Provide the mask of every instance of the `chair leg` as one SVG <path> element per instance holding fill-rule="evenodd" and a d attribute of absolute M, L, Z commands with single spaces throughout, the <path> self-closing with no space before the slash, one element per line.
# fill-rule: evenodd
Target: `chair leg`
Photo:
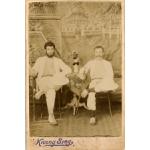
<path fill-rule="evenodd" d="M 44 95 L 42 95 L 40 99 L 41 103 L 41 110 L 40 115 L 40 119 L 44 119 L 43 118 L 44 114 L 43 116 L 44 105 L 43 101 L 44 101 L 46 96 Z"/>
<path fill-rule="evenodd" d="M 43 116 L 43 102 L 41 105 L 41 110 L 40 117 L 42 120 Z"/>
<path fill-rule="evenodd" d="M 59 117 L 61 120 L 62 115 L 61 117 L 62 113 L 61 115 L 61 99 L 62 91 L 62 87 L 60 90 L 59 96 L 58 100 L 59 98 L 59 107 L 58 105 L 59 109 Z"/>
<path fill-rule="evenodd" d="M 77 100 L 77 101 L 76 114 L 78 113 L 78 112 L 80 101 L 81 96 L 79 96 Z"/>
<path fill-rule="evenodd" d="M 112 112 L 111 107 L 110 96 L 108 92 L 107 97 L 109 105 L 109 110 L 111 118 L 112 116 Z"/>
<path fill-rule="evenodd" d="M 35 99 L 33 94 L 33 121 L 35 121 Z"/>

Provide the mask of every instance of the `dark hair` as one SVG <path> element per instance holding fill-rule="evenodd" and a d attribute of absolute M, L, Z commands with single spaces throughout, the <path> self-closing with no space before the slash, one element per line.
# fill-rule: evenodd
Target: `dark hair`
<path fill-rule="evenodd" d="M 44 48 L 45 50 L 47 47 L 48 46 L 53 46 L 54 50 L 55 48 L 55 44 L 53 42 L 49 41 L 45 43 Z"/>
<path fill-rule="evenodd" d="M 101 48 L 104 53 L 104 47 L 99 45 L 100 46 L 96 46 L 94 49 L 94 50 L 100 48 Z"/>

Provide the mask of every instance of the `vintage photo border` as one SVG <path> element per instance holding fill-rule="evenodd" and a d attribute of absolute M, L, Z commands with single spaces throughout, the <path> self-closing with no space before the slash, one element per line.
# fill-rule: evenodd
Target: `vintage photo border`
<path fill-rule="evenodd" d="M 26 89 L 25 88 L 26 95 L 25 99 L 26 109 L 26 118 L 25 116 L 26 122 L 26 149 L 29 150 L 44 150 L 55 149 L 74 150 L 94 150 L 92 149 L 99 150 L 120 150 L 124 149 L 125 129 L 125 90 L 124 92 L 125 86 L 125 71 L 124 73 L 125 67 L 125 47 L 124 40 L 125 40 L 124 36 L 125 32 L 124 23 L 124 0 L 26 0 L 26 6 L 25 10 L 26 10 L 25 16 L 26 22 L 26 54 L 25 58 L 26 66 L 25 65 L 26 71 L 26 81 L 25 85 Z M 38 146 L 34 143 L 38 140 L 39 137 L 30 137 L 29 131 L 30 133 L 29 126 L 29 87 L 29 68 L 29 51 L 28 53 L 29 48 L 28 41 L 29 41 L 28 36 L 28 13 L 29 15 L 28 8 L 28 4 L 31 2 L 48 2 L 50 1 L 56 1 L 60 2 L 62 1 L 71 2 L 75 1 L 75 2 L 79 1 L 86 2 L 91 2 L 89 1 L 95 2 L 93 1 L 102 2 L 110 2 L 108 1 L 121 2 L 122 4 L 122 133 L 120 137 L 60 137 L 61 138 L 64 140 L 67 140 L 71 142 L 72 143 L 68 146 L 64 147 L 58 146 L 60 147 L 46 147 Z M 43 137 L 42 139 L 47 140 L 59 140 L 59 137 L 47 137 Z"/>

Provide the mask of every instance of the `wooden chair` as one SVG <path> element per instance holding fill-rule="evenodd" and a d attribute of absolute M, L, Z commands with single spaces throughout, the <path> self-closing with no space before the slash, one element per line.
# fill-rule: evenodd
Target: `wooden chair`
<path fill-rule="evenodd" d="M 112 91 L 108 91 L 106 92 L 102 92 L 96 93 L 96 102 L 101 99 L 104 99 L 108 101 L 108 106 L 110 117 L 112 117 L 112 112 L 111 101 Z"/>
<path fill-rule="evenodd" d="M 111 118 L 113 114 L 112 109 L 112 103 L 116 101 L 117 102 L 121 102 L 122 95 L 120 90 L 116 90 L 118 91 L 114 91 L 100 92 L 96 93 L 96 102 L 100 102 L 98 101 L 100 100 L 104 99 L 103 100 L 108 102 L 108 108 L 110 116 Z"/>

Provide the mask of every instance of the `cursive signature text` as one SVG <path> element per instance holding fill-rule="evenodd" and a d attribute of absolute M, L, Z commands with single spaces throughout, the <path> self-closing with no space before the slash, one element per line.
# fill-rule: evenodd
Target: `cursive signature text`
<path fill-rule="evenodd" d="M 59 138 L 55 140 L 47 140 L 43 138 L 39 138 L 35 140 L 34 139 L 34 144 L 40 147 L 47 147 L 51 146 L 49 147 L 60 146 L 69 146 L 73 145 L 73 141 L 71 140 Z"/>

